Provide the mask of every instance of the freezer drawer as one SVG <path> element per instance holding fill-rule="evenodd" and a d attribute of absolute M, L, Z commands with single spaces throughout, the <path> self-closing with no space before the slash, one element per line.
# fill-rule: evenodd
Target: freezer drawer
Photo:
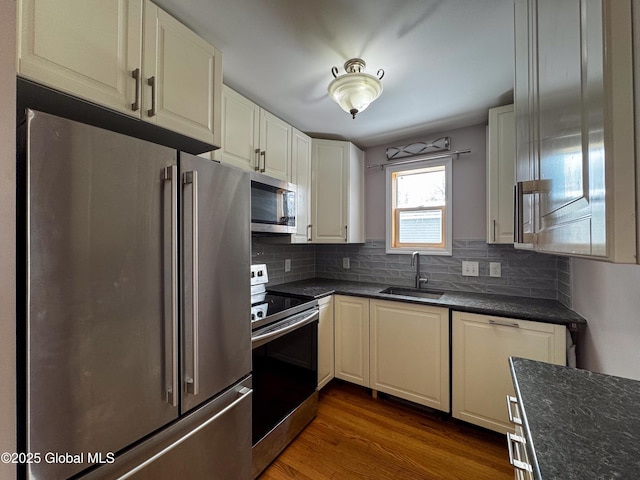
<path fill-rule="evenodd" d="M 82 477 L 82 480 L 124 479 L 147 480 L 169 479 L 210 480 L 236 480 L 251 479 L 251 402 L 252 396 L 251 377 L 249 377 L 220 396 L 194 411 L 178 422 L 117 458 L 114 463 L 105 465 Z"/>

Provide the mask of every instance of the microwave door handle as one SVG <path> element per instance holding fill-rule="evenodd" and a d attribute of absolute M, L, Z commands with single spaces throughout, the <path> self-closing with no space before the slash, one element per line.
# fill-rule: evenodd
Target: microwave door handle
<path fill-rule="evenodd" d="M 164 181 L 169 181 L 171 190 L 170 215 L 170 270 L 170 339 L 169 354 L 166 356 L 171 359 L 169 367 L 171 380 L 166 392 L 166 400 L 170 405 L 174 407 L 178 405 L 178 279 L 177 266 L 178 262 L 177 257 L 178 233 L 177 224 L 178 212 L 177 214 L 178 203 L 177 166 L 173 165 L 165 168 L 163 178 Z"/>
<path fill-rule="evenodd" d="M 199 320 L 199 313 L 198 309 L 199 301 L 198 293 L 199 289 L 199 251 L 198 236 L 199 232 L 198 227 L 198 178 L 197 171 L 185 172 L 184 184 L 191 184 L 192 196 L 192 249 L 191 253 L 192 269 L 192 363 L 193 373 L 192 377 L 186 379 L 187 385 L 187 391 L 193 395 L 198 395 L 199 391 L 199 344 L 198 340 Z"/>

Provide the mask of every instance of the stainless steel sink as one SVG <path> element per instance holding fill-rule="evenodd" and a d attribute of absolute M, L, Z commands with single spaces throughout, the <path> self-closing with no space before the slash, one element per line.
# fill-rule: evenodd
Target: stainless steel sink
<path fill-rule="evenodd" d="M 430 290 L 422 289 L 417 289 L 405 287 L 390 287 L 378 292 L 380 293 L 403 296 L 423 298 L 432 299 L 439 299 L 445 292 L 439 291 Z"/>

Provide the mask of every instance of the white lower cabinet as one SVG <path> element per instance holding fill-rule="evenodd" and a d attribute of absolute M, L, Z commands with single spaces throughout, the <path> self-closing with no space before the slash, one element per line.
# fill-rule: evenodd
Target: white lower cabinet
<path fill-rule="evenodd" d="M 502 433 L 513 432 L 513 427 L 508 417 L 505 400 L 507 395 L 514 396 L 514 391 L 507 358 L 513 356 L 564 365 L 566 364 L 566 327 L 559 325 L 461 312 L 453 312 L 452 327 L 452 417 Z"/>
<path fill-rule="evenodd" d="M 445 308 L 371 299 L 370 304 L 370 387 L 375 390 L 387 393 L 422 405 L 449 412 L 449 310 Z"/>
<path fill-rule="evenodd" d="M 330 380 L 334 378 L 335 371 L 334 354 L 334 319 L 333 296 L 328 296 L 318 300 L 319 306 L 318 345 L 318 390 L 325 386 Z"/>
<path fill-rule="evenodd" d="M 334 295 L 335 344 L 335 377 L 356 384 L 367 387 L 369 386 L 369 298 Z"/>
<path fill-rule="evenodd" d="M 444 411 L 449 411 L 449 325 L 447 309 L 406 303 L 338 295 L 334 297 L 335 327 L 335 377 L 341 379 L 420 404 Z"/>

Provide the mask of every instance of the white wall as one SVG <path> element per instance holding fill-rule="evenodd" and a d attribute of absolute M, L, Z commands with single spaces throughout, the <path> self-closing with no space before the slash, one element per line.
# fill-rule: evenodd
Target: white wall
<path fill-rule="evenodd" d="M 426 134 L 393 144 L 369 148 L 365 151 L 366 165 L 373 165 L 387 162 L 386 151 L 388 147 L 405 145 L 419 141 L 433 140 L 443 136 L 451 136 L 451 151 L 471 148 L 471 153 L 462 155 L 453 161 L 453 239 L 485 239 L 486 195 L 486 124 L 470 127 L 432 134 Z M 365 171 L 365 205 L 366 239 L 385 239 L 385 171 L 379 168 L 370 168 Z"/>
<path fill-rule="evenodd" d="M 581 259 L 572 259 L 572 293 L 573 309 L 587 319 L 588 325 L 578 350 L 579 364 L 583 369 L 640 380 L 640 266 L 613 264 Z"/>
<path fill-rule="evenodd" d="M 15 71 L 15 1 L 0 1 L 0 78 L 0 154 L 0 223 L 3 227 L 0 231 L 0 417 L 0 452 L 15 452 L 16 409 L 15 384 L 15 246 L 15 117 L 16 80 Z M 15 466 L 0 462 L 0 479 L 15 479 Z"/>

